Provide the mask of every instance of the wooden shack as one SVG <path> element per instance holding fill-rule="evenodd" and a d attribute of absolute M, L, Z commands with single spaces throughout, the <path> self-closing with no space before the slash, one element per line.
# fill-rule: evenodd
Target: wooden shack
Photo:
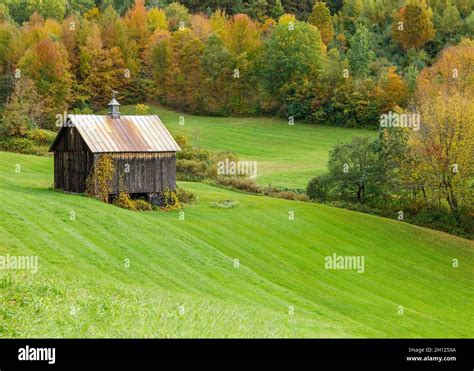
<path fill-rule="evenodd" d="M 145 194 L 149 195 L 169 189 L 176 190 L 176 152 L 181 150 L 158 116 L 154 115 L 144 116 L 121 116 L 119 110 L 119 104 L 114 98 L 109 105 L 111 109 L 108 115 L 68 115 L 65 124 L 61 128 L 49 151 L 54 153 L 54 187 L 66 192 L 77 193 L 84 193 L 86 189 L 86 183 L 97 160 L 104 154 L 110 154 L 114 162 L 115 170 L 111 186 L 111 195 L 118 194 L 121 182 L 124 190 L 131 194 Z"/>

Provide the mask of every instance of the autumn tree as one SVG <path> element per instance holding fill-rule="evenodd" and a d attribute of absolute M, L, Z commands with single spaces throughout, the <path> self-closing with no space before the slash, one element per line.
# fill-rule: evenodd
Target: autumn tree
<path fill-rule="evenodd" d="M 474 96 L 474 75 L 473 71 L 474 59 L 474 41 L 469 39 L 463 39 L 458 45 L 447 48 L 442 52 L 437 60 L 431 67 L 423 69 L 418 77 L 417 84 L 417 91 L 416 95 L 419 101 L 432 97 L 436 97 L 440 92 L 448 95 L 457 92 L 465 96 Z"/>
<path fill-rule="evenodd" d="M 216 33 L 220 35 L 222 35 L 224 32 L 227 19 L 227 16 L 224 10 L 217 9 L 211 16 L 210 18 L 211 30 Z"/>
<path fill-rule="evenodd" d="M 63 44 L 46 39 L 39 42 L 28 49 L 20 60 L 19 65 L 22 71 L 35 82 L 36 88 L 43 102 L 43 117 L 40 123 L 42 128 L 54 128 L 54 119 L 57 114 L 61 114 L 67 110 L 71 97 L 71 89 L 72 79 L 69 70 L 69 64 L 66 51 Z"/>
<path fill-rule="evenodd" d="M 386 73 L 383 74 L 378 82 L 375 95 L 379 101 L 379 105 L 381 112 L 387 112 L 397 107 L 403 107 L 406 105 L 408 98 L 408 88 L 406 83 L 402 77 L 396 73 L 396 67 L 392 66 L 387 69 Z"/>
<path fill-rule="evenodd" d="M 256 50 L 260 44 L 260 31 L 257 25 L 245 14 L 236 14 L 231 19 L 226 22 L 223 35 L 223 39 L 230 51 L 236 55 L 245 53 L 249 54 Z"/>
<path fill-rule="evenodd" d="M 255 73 L 255 56 L 261 44 L 260 37 L 261 31 L 257 24 L 244 14 L 237 14 L 226 21 L 222 36 L 225 46 L 232 55 L 235 65 L 231 87 L 231 102 L 233 112 L 252 113 L 257 103 L 257 98 L 255 91 L 258 84 L 257 77 Z"/>
<path fill-rule="evenodd" d="M 97 23 L 100 28 L 101 36 L 102 41 L 105 48 L 111 48 L 117 46 L 123 50 L 127 48 L 127 43 L 126 26 L 124 22 L 120 17 L 118 13 L 112 6 L 108 6 L 100 15 Z"/>
<path fill-rule="evenodd" d="M 204 82 L 206 85 L 205 107 L 207 112 L 215 114 L 228 114 L 230 110 L 229 104 L 230 102 L 231 89 L 235 64 L 235 61 L 231 53 L 226 47 L 224 43 L 217 34 L 212 34 L 206 41 L 203 55 L 201 60 L 204 78 Z"/>
<path fill-rule="evenodd" d="M 39 126 L 40 124 L 42 113 L 42 104 L 33 81 L 27 78 L 23 78 L 16 80 L 13 92 L 6 105 L 2 120 L 0 122 L 0 135 L 5 136 L 25 136 L 29 129 Z"/>
<path fill-rule="evenodd" d="M 164 30 L 168 29 L 168 23 L 166 17 L 165 10 L 161 9 L 155 7 L 155 8 L 150 9 L 147 14 L 147 25 L 151 33 L 157 30 Z"/>
<path fill-rule="evenodd" d="M 0 4 L 0 22 L 2 22 L 11 21 L 11 18 L 8 7 L 4 4 Z"/>
<path fill-rule="evenodd" d="M 166 70 L 165 80 L 166 98 L 167 102 L 173 107 L 183 111 L 199 112 L 202 108 L 202 77 L 200 60 L 203 52 L 203 44 L 193 33 L 190 29 L 185 29 L 174 32 L 171 40 L 172 54 L 169 66 Z"/>
<path fill-rule="evenodd" d="M 314 5 L 312 12 L 309 18 L 310 23 L 318 28 L 321 34 L 322 41 L 327 45 L 331 42 L 334 32 L 331 15 L 326 3 L 318 1 Z"/>
<path fill-rule="evenodd" d="M 474 63 L 474 45 L 472 40 L 465 39 L 459 45 L 445 49 L 433 66 L 423 70 L 418 77 L 418 85 L 416 96 L 421 114 L 422 122 L 422 129 L 417 137 L 414 146 L 427 164 L 429 164 L 428 179 L 433 188 L 438 189 L 441 196 L 445 198 L 453 214 L 457 215 L 460 207 L 460 201 L 467 198 L 469 193 L 468 185 L 473 173 L 472 159 L 474 155 L 474 126 L 472 120 L 474 113 L 474 75 L 472 67 Z M 464 201 L 464 206 L 469 205 Z"/>
<path fill-rule="evenodd" d="M 474 127 L 472 120 L 474 113 L 474 103 L 471 97 L 466 97 L 456 92 L 450 95 L 441 93 L 435 97 L 421 102 L 420 109 L 422 120 L 422 128 L 414 144 L 420 157 L 429 165 L 429 180 L 434 187 L 438 187 L 441 194 L 446 200 L 452 213 L 458 216 L 462 200 L 469 196 L 468 186 L 473 174 L 474 142 Z M 469 205 L 464 202 L 464 206 Z"/>
<path fill-rule="evenodd" d="M 165 81 L 167 69 L 169 68 L 173 54 L 171 39 L 171 33 L 166 30 L 156 30 L 150 38 L 149 46 L 144 55 L 144 61 L 147 71 L 147 77 L 152 81 L 152 85 L 150 88 L 150 93 L 159 101 L 165 103 L 166 91 Z"/>
<path fill-rule="evenodd" d="M 211 24 L 207 16 L 206 16 L 202 14 L 195 14 L 190 17 L 190 24 L 191 28 L 196 36 L 204 43 L 212 32 Z"/>
<path fill-rule="evenodd" d="M 15 51 L 18 47 L 17 42 L 19 42 L 19 33 L 14 24 L 7 22 L 2 22 L 0 25 L 0 102 L 4 102 L 12 89 L 13 85 L 14 69 L 14 64 L 16 61 Z"/>
<path fill-rule="evenodd" d="M 404 50 L 408 50 L 412 48 L 417 49 L 425 45 L 426 43 L 434 38 L 435 32 L 432 21 L 432 10 L 427 5 L 425 0 L 409 0 L 405 6 L 399 10 L 392 28 L 392 36 L 395 41 L 400 44 Z"/>
<path fill-rule="evenodd" d="M 105 107 L 109 100 L 113 89 L 122 92 L 128 83 L 125 73 L 126 72 L 124 62 L 121 51 L 118 47 L 113 47 L 109 49 L 104 47 L 99 28 L 96 24 L 92 24 L 90 28 L 86 42 L 80 49 L 79 55 L 80 59 L 80 65 L 78 73 L 78 80 L 81 89 L 82 97 L 81 105 L 90 105 L 96 109 Z"/>
<path fill-rule="evenodd" d="M 150 34 L 148 27 L 148 23 L 147 12 L 144 4 L 144 0 L 135 0 L 135 4 L 126 14 L 124 18 L 124 23 L 126 27 L 127 31 L 127 36 L 129 40 L 134 41 L 137 45 L 139 51 L 142 52 L 144 48 Z"/>

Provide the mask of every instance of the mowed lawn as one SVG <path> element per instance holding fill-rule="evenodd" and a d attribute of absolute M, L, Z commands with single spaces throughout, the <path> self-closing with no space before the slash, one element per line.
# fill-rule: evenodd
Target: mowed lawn
<path fill-rule="evenodd" d="M 198 194 L 199 202 L 194 206 L 170 212 L 133 212 L 106 205 L 85 196 L 69 195 L 47 189 L 52 185 L 52 159 L 0 152 L 0 255 L 39 255 L 39 273 L 0 271 L 0 336 L 5 337 L 472 337 L 474 326 L 472 311 L 474 304 L 474 244 L 470 241 L 395 221 L 326 206 L 241 194 L 197 183 L 179 183 L 182 187 Z M 325 270 L 325 257 L 332 254 L 365 256 L 365 270 L 362 274 L 352 270 Z M 241 206 L 233 209 L 212 209 L 211 202 L 225 199 L 238 200 Z M 458 259 L 459 267 L 453 267 L 452 259 Z M 295 220 L 290 220 L 288 212 L 294 212 Z"/>
<path fill-rule="evenodd" d="M 320 175 L 326 172 L 329 151 L 336 144 L 350 141 L 353 136 L 377 136 L 376 131 L 318 126 L 297 122 L 292 126 L 282 119 L 264 118 L 229 118 L 196 116 L 185 114 L 181 114 L 171 110 L 155 106 L 150 106 L 150 114 L 157 114 L 174 136 L 183 135 L 187 137 L 189 142 L 195 146 L 216 151 L 230 151 L 236 153 L 241 160 L 257 161 L 257 183 L 261 185 L 271 185 L 295 188 L 305 188 L 309 180 L 316 175 Z M 135 106 L 125 106 L 120 108 L 123 114 L 135 114 Z M 180 117 L 184 117 L 184 121 L 180 121 Z"/>

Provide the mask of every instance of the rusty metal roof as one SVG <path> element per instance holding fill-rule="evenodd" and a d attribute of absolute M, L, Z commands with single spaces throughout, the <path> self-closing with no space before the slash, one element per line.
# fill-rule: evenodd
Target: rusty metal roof
<path fill-rule="evenodd" d="M 109 116 L 89 115 L 76 115 L 72 114 L 68 116 L 72 125 L 77 129 L 89 148 L 94 153 L 123 152 L 173 152 L 181 150 L 158 116 L 154 115 L 146 116 L 122 116 L 119 118 L 113 118 Z"/>

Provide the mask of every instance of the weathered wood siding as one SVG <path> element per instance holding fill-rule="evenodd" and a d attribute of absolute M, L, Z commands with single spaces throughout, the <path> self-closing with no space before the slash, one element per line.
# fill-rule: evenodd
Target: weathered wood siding
<path fill-rule="evenodd" d="M 176 190 L 176 161 L 175 152 L 141 153 L 111 153 L 116 170 L 112 182 L 112 194 L 118 194 L 120 189 L 120 179 L 122 179 L 123 191 L 130 193 L 154 193 L 163 191 L 168 188 L 172 190 Z M 86 189 L 86 183 L 96 161 L 100 158 L 101 154 L 91 152 L 76 128 L 72 127 L 63 128 L 58 141 L 54 150 L 54 183 L 55 189 L 61 189 L 67 192 L 76 193 L 84 193 Z"/>
<path fill-rule="evenodd" d="M 176 190 L 176 158 L 174 152 L 165 152 L 161 153 L 111 153 L 113 159 L 116 171 L 112 183 L 112 194 L 118 194 L 120 185 L 120 179 L 122 179 L 122 185 L 125 192 L 132 193 L 149 193 L 162 192 L 168 188 L 172 190 Z M 95 154 L 95 161 L 99 158 L 100 154 Z"/>
<path fill-rule="evenodd" d="M 55 189 L 61 189 L 67 192 L 78 193 L 84 193 L 86 188 L 86 181 L 90 173 L 94 159 L 93 155 L 79 134 L 76 128 L 70 127 L 62 128 L 63 131 L 54 152 L 54 185 Z"/>

